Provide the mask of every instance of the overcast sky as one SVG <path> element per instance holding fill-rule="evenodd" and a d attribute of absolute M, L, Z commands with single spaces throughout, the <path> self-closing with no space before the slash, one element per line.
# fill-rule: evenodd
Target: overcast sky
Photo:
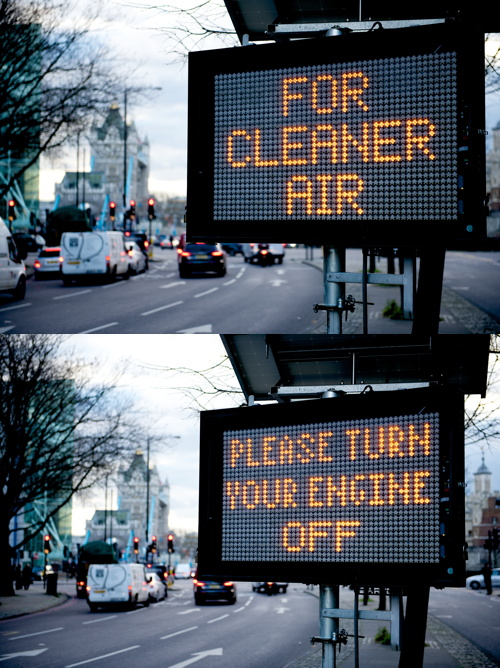
<path fill-rule="evenodd" d="M 198 527 L 199 441 L 197 411 L 189 406 L 189 400 L 177 388 L 192 384 L 192 379 L 185 373 L 173 378 L 163 371 L 161 367 L 185 367 L 200 370 L 207 369 L 226 355 L 219 335 L 93 335 L 70 336 L 66 345 L 75 346 L 79 353 L 91 359 L 100 358 L 100 376 L 118 369 L 124 372 L 121 388 L 133 399 L 134 407 L 144 426 L 144 436 L 149 432 L 164 436 L 166 442 L 157 449 L 153 441 L 151 460 L 157 467 L 162 480 L 169 480 L 171 491 L 170 529 L 196 531 Z M 75 505 L 73 532 L 77 535 L 84 535 L 86 519 L 92 518 L 95 508 L 104 508 L 102 495 Z M 484 447 L 485 462 L 492 473 L 492 490 L 500 490 L 500 442 L 496 441 Z M 469 485 L 468 492 L 473 491 L 473 475 L 481 463 L 482 453 L 479 445 L 466 447 L 466 479 Z M 210 408 L 226 408 L 240 404 L 242 400 L 229 396 L 216 401 Z M 487 401 L 495 400 L 500 412 L 500 389 L 498 383 L 488 394 Z M 145 448 L 145 440 L 137 446 Z M 112 499 L 116 509 L 116 493 Z M 148 371 L 145 366 L 158 368 Z M 239 387 L 234 377 L 233 386 Z"/>
<path fill-rule="evenodd" d="M 127 116 L 135 122 L 141 138 L 148 137 L 151 147 L 150 194 L 157 195 L 161 192 L 184 197 L 186 192 L 187 102 L 187 82 L 188 74 L 187 61 L 183 64 L 173 63 L 175 57 L 167 51 L 173 44 L 167 40 L 164 28 L 181 23 L 176 15 L 165 11 L 165 7 L 175 5 L 184 8 L 200 4 L 197 0 L 171 0 L 167 3 L 160 3 L 155 9 L 149 0 L 100 0 L 101 18 L 95 25 L 95 33 L 101 40 L 110 45 L 131 74 L 127 85 L 161 87 L 161 92 L 144 92 L 144 99 L 130 107 Z M 76 154 L 70 151 L 65 156 L 52 163 L 42 160 L 41 184 L 41 201 L 52 201 L 54 194 L 54 184 L 61 181 L 66 171 L 76 171 Z M 491 138 L 491 130 L 500 120 L 500 93 L 486 99 L 488 142 Z M 198 45 L 196 49 L 221 48 L 223 42 L 216 38 Z M 217 21 L 223 28 L 232 29 L 232 25 L 225 11 Z M 85 169 L 90 169 L 90 152 L 87 148 Z M 117 101 L 122 108 L 122 99 Z M 222 4 L 222 0 L 217 0 L 217 4 Z"/>

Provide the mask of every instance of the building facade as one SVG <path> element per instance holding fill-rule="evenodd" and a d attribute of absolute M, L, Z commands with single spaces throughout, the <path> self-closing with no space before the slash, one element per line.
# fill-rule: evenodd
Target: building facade
<path fill-rule="evenodd" d="M 495 527 L 500 527 L 500 492 L 491 490 L 491 473 L 485 463 L 483 455 L 482 463 L 474 475 L 474 490 L 466 499 L 466 540 L 468 544 L 468 562 L 467 567 L 469 571 L 479 571 L 484 563 L 488 560 L 488 551 L 484 549 L 484 544 L 488 537 L 488 531 Z"/>
<path fill-rule="evenodd" d="M 166 552 L 170 503 L 168 482 L 162 482 L 155 466 L 149 466 L 149 474 L 146 460 L 141 450 L 138 449 L 129 466 L 123 467 L 119 470 L 116 482 L 118 510 L 96 510 L 93 517 L 86 524 L 88 540 L 105 540 L 111 543 L 116 543 L 118 551 L 124 553 L 131 548 L 132 537 L 139 537 L 141 556 L 144 556 L 144 549 L 151 541 L 153 536 L 157 537 L 158 554 Z"/>
<path fill-rule="evenodd" d="M 147 209 L 150 151 L 148 138 L 141 138 L 134 122 L 127 122 L 126 127 L 118 105 L 114 103 L 110 108 L 104 122 L 100 125 L 95 124 L 91 127 L 88 139 L 90 147 L 90 171 L 75 171 L 66 173 L 61 183 L 56 185 L 55 191 L 58 207 L 67 206 L 81 206 L 90 207 L 93 214 L 97 219 L 108 216 L 108 206 L 110 201 L 117 203 L 117 212 L 129 209 L 131 199 L 136 202 L 137 214 L 147 216 Z"/>

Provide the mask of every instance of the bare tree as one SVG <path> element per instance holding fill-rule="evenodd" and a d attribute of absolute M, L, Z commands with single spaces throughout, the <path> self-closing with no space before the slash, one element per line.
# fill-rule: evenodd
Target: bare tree
<path fill-rule="evenodd" d="M 168 46 L 168 53 L 177 60 L 184 61 L 190 51 L 206 48 L 220 48 L 238 45 L 239 43 L 235 30 L 231 26 L 226 7 L 223 0 L 204 0 L 200 2 L 193 0 L 188 7 L 186 1 L 181 8 L 171 4 L 163 5 L 152 5 L 150 9 L 166 19 L 166 24 L 156 29 L 165 35 Z M 496 33 L 487 33 L 485 37 L 486 47 L 485 74 L 487 94 L 500 90 L 500 44 Z"/>
<path fill-rule="evenodd" d="M 129 410 L 128 401 L 114 392 L 115 384 L 98 381 L 96 363 L 82 362 L 74 354 L 63 356 L 61 348 L 64 337 L 49 335 L 1 335 L 0 341 L 0 507 L 0 595 L 12 595 L 11 566 L 13 554 L 44 529 L 46 523 L 79 491 L 88 489 L 115 469 L 118 464 L 130 451 L 136 441 L 134 425 L 128 422 Z M 40 517 L 28 512 L 31 506 L 50 499 L 45 516 Z M 13 532 L 14 519 L 25 529 L 16 544 L 11 544 L 10 536 Z"/>
<path fill-rule="evenodd" d="M 0 174 L 0 199 L 6 195 L 12 185 L 22 177 L 32 165 L 36 164 L 41 155 L 54 153 L 80 132 L 84 130 L 99 111 L 108 107 L 114 98 L 119 82 L 107 49 L 89 36 L 94 17 L 80 14 L 71 27 L 67 27 L 72 13 L 71 0 L 0 0 Z"/>

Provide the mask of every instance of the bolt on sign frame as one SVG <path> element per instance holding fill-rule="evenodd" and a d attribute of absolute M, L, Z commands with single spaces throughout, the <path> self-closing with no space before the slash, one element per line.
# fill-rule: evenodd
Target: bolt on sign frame
<path fill-rule="evenodd" d="M 187 235 L 191 240 L 301 242 L 360 247 L 369 245 L 471 247 L 485 234 L 484 37 L 481 31 L 453 22 L 428 26 L 374 31 L 280 43 L 190 53 L 189 66 Z"/>
<path fill-rule="evenodd" d="M 465 584 L 463 394 L 427 388 L 389 392 L 367 392 L 360 395 L 205 412 L 201 414 L 200 496 L 198 576 L 253 581 L 264 580 L 365 585 L 402 586 L 419 583 L 437 586 Z"/>

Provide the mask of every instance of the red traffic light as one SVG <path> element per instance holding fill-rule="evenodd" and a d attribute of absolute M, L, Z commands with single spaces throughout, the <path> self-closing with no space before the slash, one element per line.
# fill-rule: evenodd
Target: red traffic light
<path fill-rule="evenodd" d="M 153 206 L 154 206 L 155 202 L 155 199 L 153 198 L 149 198 L 148 201 L 148 205 Z"/>
<path fill-rule="evenodd" d="M 9 221 L 13 221 L 16 217 L 15 212 L 15 207 L 16 203 L 15 200 L 11 199 L 9 200 L 8 201 L 8 217 Z"/>
<path fill-rule="evenodd" d="M 135 207 L 136 203 L 136 201 L 134 200 L 130 200 L 130 205 L 131 207 Z"/>

